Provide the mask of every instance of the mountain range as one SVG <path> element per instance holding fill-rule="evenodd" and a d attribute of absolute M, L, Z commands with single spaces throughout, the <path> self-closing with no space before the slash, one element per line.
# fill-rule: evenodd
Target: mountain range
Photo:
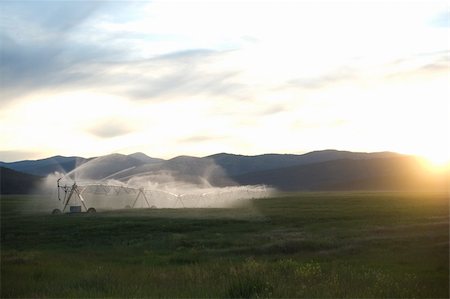
<path fill-rule="evenodd" d="M 430 171 L 423 162 L 415 157 L 389 152 L 365 153 L 331 150 L 322 150 L 299 155 L 289 154 L 268 154 L 249 156 L 221 153 L 204 157 L 179 156 L 168 160 L 149 157 L 143 153 L 136 153 L 128 155 L 114 154 L 93 158 L 55 156 L 46 159 L 11 162 L 0 162 L 2 186 L 1 193 L 25 193 L 24 188 L 12 187 L 22 185 L 29 180 L 32 185 L 40 178 L 57 172 L 73 180 L 88 180 L 103 181 L 114 180 L 131 183 L 138 185 L 147 182 L 162 184 L 177 182 L 192 184 L 214 186 L 251 185 L 263 184 L 271 186 L 281 191 L 359 190 L 431 190 L 447 188 L 448 172 L 439 174 Z M 13 184 L 19 180 L 20 184 Z"/>
<path fill-rule="evenodd" d="M 0 166 L 0 194 L 26 194 L 32 192 L 39 184 L 42 180 L 42 177 L 37 176 L 21 172 L 18 172 L 14 170 Z"/>

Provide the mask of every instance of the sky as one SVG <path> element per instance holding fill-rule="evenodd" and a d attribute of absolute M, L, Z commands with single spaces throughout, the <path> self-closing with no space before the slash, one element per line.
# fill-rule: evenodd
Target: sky
<path fill-rule="evenodd" d="M 151 157 L 170 158 L 180 155 L 205 156 L 221 152 L 250 155 L 269 153 L 303 153 L 315 150 L 332 149 L 369 152 L 386 151 L 420 155 L 437 162 L 449 161 L 450 112 L 449 61 L 450 51 L 450 11 L 448 1 L 361 1 L 113 1 L 25 1 L 0 1 L 0 161 L 44 158 L 55 155 L 92 157 L 113 153 L 143 152 Z"/>

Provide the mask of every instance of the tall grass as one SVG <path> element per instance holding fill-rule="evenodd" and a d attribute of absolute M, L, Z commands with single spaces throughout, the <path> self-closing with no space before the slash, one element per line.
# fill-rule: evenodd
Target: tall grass
<path fill-rule="evenodd" d="M 445 194 L 365 193 L 314 193 L 260 200 L 245 210 L 148 210 L 101 213 L 94 215 L 18 215 L 14 197 L 2 198 L 1 239 L 1 297 L 115 298 L 132 297 L 194 297 L 198 298 L 221 297 L 243 298 L 280 297 L 334 298 L 339 297 L 378 298 L 447 297 L 449 289 L 448 226 L 448 202 Z"/>

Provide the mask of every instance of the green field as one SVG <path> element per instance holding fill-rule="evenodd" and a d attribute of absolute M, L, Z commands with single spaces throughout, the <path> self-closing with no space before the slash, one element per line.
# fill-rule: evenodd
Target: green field
<path fill-rule="evenodd" d="M 288 194 L 273 198 L 255 200 L 239 209 L 149 209 L 114 211 L 91 214 L 52 215 L 30 212 L 28 203 L 43 200 L 39 197 L 5 196 L 1 197 L 1 297 L 260 297 L 449 297 L 449 205 L 447 193 L 343 193 L 304 193 Z"/>

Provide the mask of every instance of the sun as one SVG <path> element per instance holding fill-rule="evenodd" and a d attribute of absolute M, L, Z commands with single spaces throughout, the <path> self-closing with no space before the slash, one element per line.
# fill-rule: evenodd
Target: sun
<path fill-rule="evenodd" d="M 421 155 L 429 166 L 433 169 L 436 170 L 441 170 L 450 169 L 450 156 L 446 146 L 441 148 L 438 148 L 425 154 L 421 154 Z"/>

